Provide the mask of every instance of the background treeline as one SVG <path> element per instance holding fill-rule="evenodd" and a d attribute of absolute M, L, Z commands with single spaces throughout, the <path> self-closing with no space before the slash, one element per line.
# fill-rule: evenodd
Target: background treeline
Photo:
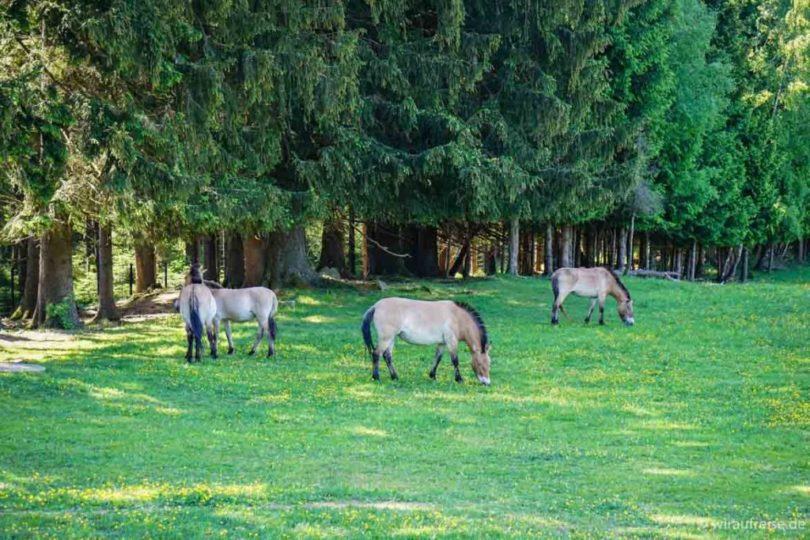
<path fill-rule="evenodd" d="M 315 282 L 317 267 L 331 267 L 342 275 L 403 274 L 426 276 L 504 272 L 530 274 L 570 265 L 608 265 L 624 270 L 653 270 L 688 279 L 745 280 L 750 268 L 771 268 L 775 259 L 804 259 L 810 222 L 810 119 L 809 108 L 810 2 L 806 0 L 688 0 L 420 1 L 108 0 L 11 0 L 0 3 L 0 214 L 4 284 L 15 274 L 17 316 L 32 318 L 34 325 L 78 325 L 73 259 L 86 265 L 77 274 L 92 275 L 100 319 L 117 319 L 115 298 L 125 293 L 120 277 L 133 260 L 136 291 L 160 285 L 163 272 L 179 272 L 186 260 L 201 260 L 209 277 L 234 286 Z"/>

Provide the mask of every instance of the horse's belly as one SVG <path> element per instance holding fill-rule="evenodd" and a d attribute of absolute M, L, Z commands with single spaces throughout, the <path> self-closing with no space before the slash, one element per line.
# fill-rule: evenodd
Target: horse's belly
<path fill-rule="evenodd" d="M 220 319 L 227 320 L 235 322 L 243 322 L 252 320 L 254 317 L 252 310 L 220 310 Z"/>
<path fill-rule="evenodd" d="M 443 342 L 443 333 L 439 330 L 408 328 L 404 328 L 398 336 L 408 343 L 419 345 L 431 345 L 441 343 Z"/>
<path fill-rule="evenodd" d="M 578 296 L 589 298 L 594 298 L 598 296 L 598 290 L 591 288 L 577 288 L 572 291 Z"/>

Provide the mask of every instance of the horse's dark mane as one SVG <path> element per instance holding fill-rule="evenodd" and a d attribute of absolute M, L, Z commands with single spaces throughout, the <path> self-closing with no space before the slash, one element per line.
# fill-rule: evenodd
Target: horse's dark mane
<path fill-rule="evenodd" d="M 190 274 L 191 284 L 202 284 L 203 280 L 202 275 L 200 270 L 200 266 L 197 262 L 191 265 Z"/>
<path fill-rule="evenodd" d="M 604 268 L 611 274 L 620 288 L 626 295 L 628 300 L 631 300 L 631 296 L 628 289 L 626 287 L 612 269 L 609 268 L 605 266 Z"/>
<path fill-rule="evenodd" d="M 454 301 L 455 304 L 470 314 L 473 320 L 476 324 L 479 330 L 481 338 L 481 344 L 482 352 L 485 351 L 489 342 L 487 330 L 483 321 L 480 315 L 473 307 L 466 303 L 457 301 Z"/>

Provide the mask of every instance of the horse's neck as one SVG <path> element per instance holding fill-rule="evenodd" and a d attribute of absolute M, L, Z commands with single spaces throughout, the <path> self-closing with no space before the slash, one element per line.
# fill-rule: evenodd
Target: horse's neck
<path fill-rule="evenodd" d="M 628 296 L 619 284 L 614 280 L 614 281 L 609 288 L 608 293 L 611 296 L 619 303 L 629 300 Z"/>

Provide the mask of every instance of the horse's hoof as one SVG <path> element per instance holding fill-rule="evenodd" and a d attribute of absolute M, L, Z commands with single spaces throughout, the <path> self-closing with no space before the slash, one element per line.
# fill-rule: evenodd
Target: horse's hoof
<path fill-rule="evenodd" d="M 434 372 L 430 372 L 429 375 L 430 378 L 434 380 L 436 379 L 436 373 Z"/>
<path fill-rule="evenodd" d="M 214 354 L 211 355 L 212 360 L 213 359 L 217 359 L 218 357 L 218 355 L 214 353 Z"/>
<path fill-rule="evenodd" d="M 603 321 L 599 321 L 599 325 L 604 326 L 605 324 L 605 322 Z"/>
<path fill-rule="evenodd" d="M 250 350 L 252 351 L 249 351 L 248 355 L 251 356 L 255 354 L 255 350 Z"/>
<path fill-rule="evenodd" d="M 398 380 L 399 378 L 397 374 L 395 373 L 393 374 L 391 374 L 391 380 Z"/>
<path fill-rule="evenodd" d="M 375 381 L 379 381 L 380 379 L 380 378 L 379 374 L 374 374 L 373 373 L 372 378 Z"/>
<path fill-rule="evenodd" d="M 234 353 L 234 349 L 233 348 L 229 348 L 227 352 L 228 355 L 232 355 Z"/>
<path fill-rule="evenodd" d="M 456 377 L 455 380 L 457 383 L 461 383 L 463 382 L 463 378 L 460 376 L 458 377 Z"/>
<path fill-rule="evenodd" d="M 557 320 L 552 320 L 551 323 L 551 325 L 558 325 L 559 323 L 559 321 Z"/>

